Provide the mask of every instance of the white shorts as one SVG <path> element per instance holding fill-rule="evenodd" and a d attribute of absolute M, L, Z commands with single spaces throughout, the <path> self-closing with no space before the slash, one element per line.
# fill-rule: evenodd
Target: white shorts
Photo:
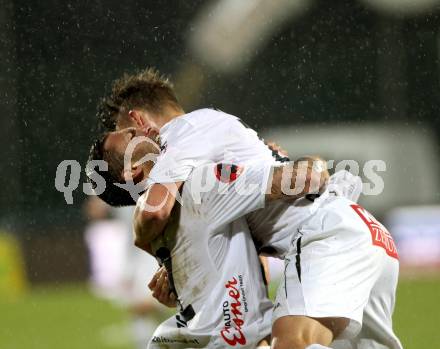
<path fill-rule="evenodd" d="M 314 215 L 301 226 L 285 259 L 285 270 L 278 290 L 274 307 L 273 322 L 282 316 L 295 315 L 314 317 L 343 317 L 351 320 L 349 326 L 335 343 L 335 348 L 360 348 L 361 341 L 369 344 L 364 348 L 401 348 L 401 344 L 393 332 L 391 318 L 394 307 L 399 265 L 396 249 L 391 236 L 385 228 L 360 206 L 344 198 L 338 197 L 328 197 L 320 206 Z"/>

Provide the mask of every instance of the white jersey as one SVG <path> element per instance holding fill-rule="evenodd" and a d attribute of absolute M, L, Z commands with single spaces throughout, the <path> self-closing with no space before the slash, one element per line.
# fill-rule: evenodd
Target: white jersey
<path fill-rule="evenodd" d="M 211 109 L 201 109 L 176 118 L 165 125 L 160 129 L 161 153 L 149 176 L 149 183 L 165 183 L 178 182 L 187 180 L 192 170 L 201 166 L 212 163 L 232 163 L 239 166 L 257 163 L 262 164 L 276 164 L 272 152 L 258 136 L 256 132 L 243 124 L 239 118 L 223 112 Z M 279 224 L 291 224 L 297 217 L 287 217 L 287 219 L 278 219 L 284 211 L 285 203 L 271 203 L 265 210 L 265 214 L 270 213 L 269 218 L 257 213 L 247 218 L 251 228 L 251 234 L 258 243 L 258 247 L 267 246 L 274 244 L 274 249 L 270 254 L 280 256 L 288 250 L 281 251 L 281 247 L 289 238 L 291 231 L 280 226 L 273 226 Z"/>
<path fill-rule="evenodd" d="M 229 347 L 254 348 L 259 341 L 271 333 L 272 304 L 266 296 L 266 291 L 257 254 L 243 215 L 264 206 L 264 197 L 259 190 L 248 191 L 246 195 L 237 195 L 246 191 L 248 183 L 264 183 L 268 181 L 270 166 L 265 170 L 260 167 L 241 168 L 238 172 L 227 165 L 207 165 L 202 172 L 195 171 L 183 186 L 178 229 L 173 233 L 171 227 L 160 240 L 153 245 L 157 255 L 163 259 L 175 288 L 181 308 L 181 312 L 163 323 L 155 332 L 149 344 L 149 348 L 161 348 L 165 345 L 175 348 L 187 347 L 200 348 L 225 348 Z M 209 191 L 199 193 L 198 186 L 199 175 L 205 175 L 204 179 L 213 184 Z"/>
<path fill-rule="evenodd" d="M 257 249 L 260 254 L 283 259 L 289 250 L 291 242 L 295 237 L 302 222 L 309 218 L 313 212 L 313 208 L 317 204 L 305 198 L 301 198 L 292 203 L 281 200 L 269 203 L 263 208 L 247 215 L 246 218 Z"/>
<path fill-rule="evenodd" d="M 150 183 L 168 183 L 184 181 L 188 178 L 194 168 L 211 163 L 233 163 L 240 166 L 255 162 L 263 162 L 274 163 L 272 152 L 258 136 L 256 132 L 243 124 L 239 118 L 223 112 L 211 109 L 200 109 L 173 119 L 161 128 L 160 133 L 161 152 L 150 174 Z"/>
<path fill-rule="evenodd" d="M 285 267 L 275 301 L 273 322 L 286 316 L 333 317 L 350 319 L 349 325 L 338 338 L 331 344 L 331 348 L 340 349 L 403 349 L 392 328 L 392 314 L 394 309 L 399 267 L 397 250 L 391 235 L 384 226 L 362 207 L 345 198 L 332 194 L 320 198 L 319 206 L 309 219 L 302 223 L 284 259 Z"/>
<path fill-rule="evenodd" d="M 258 136 L 254 130 L 244 125 L 242 121 L 235 116 L 219 111 L 211 109 L 201 109 L 175 118 L 160 129 L 161 153 L 149 176 L 149 183 L 165 183 L 178 182 L 187 180 L 192 170 L 206 164 L 219 163 L 229 163 L 241 166 L 256 164 L 277 165 L 272 152 Z M 311 204 L 309 200 L 304 199 L 296 201 L 293 209 L 290 204 L 279 202 L 269 204 L 264 210 L 264 214 L 258 212 L 247 217 L 251 233 L 259 249 L 271 256 L 282 257 L 287 253 L 289 244 L 292 238 L 292 233 L 300 223 L 310 215 L 309 209 Z M 344 183 L 352 183 L 354 179 L 344 179 Z"/>
<path fill-rule="evenodd" d="M 362 189 L 362 182 L 359 176 L 355 176 L 344 170 L 342 170 L 331 176 L 327 186 L 327 189 L 319 199 L 312 201 L 306 198 L 300 198 L 293 203 L 280 200 L 275 202 L 268 203 L 265 208 L 251 213 L 246 216 L 248 224 L 258 250 L 262 254 L 283 259 L 289 251 L 291 243 L 299 233 L 300 228 L 304 221 L 311 217 L 330 194 L 347 198 L 347 199 L 357 202 Z"/>
<path fill-rule="evenodd" d="M 285 256 L 285 270 L 277 295 L 273 321 L 288 315 L 319 317 L 344 317 L 350 319 L 350 324 L 335 344 L 335 348 L 401 348 L 400 342 L 393 332 L 391 322 L 398 272 L 397 254 L 392 238 L 385 228 L 360 206 L 329 189 L 312 203 L 306 199 L 274 208 L 272 213 L 254 211 L 261 218 L 254 224 L 268 234 L 266 244 L 279 247 L 278 256 Z M 220 164 L 209 167 L 207 172 L 195 170 L 184 186 L 181 225 L 171 253 L 174 281 L 184 312 L 190 307 L 195 315 L 187 323 L 186 331 L 176 329 L 174 317 L 158 331 L 167 335 L 153 337 L 153 342 L 169 345 L 174 337 L 181 341 L 183 333 L 186 346 L 216 348 L 240 345 L 252 348 L 266 328 L 265 314 L 271 313 L 265 307 L 267 300 L 264 293 L 256 254 L 241 216 L 248 215 L 248 221 L 252 220 L 252 211 L 263 208 L 265 200 L 264 190 L 270 178 L 271 165 L 257 164 L 238 169 Z M 200 191 L 200 173 L 208 174 L 204 182 L 216 182 L 208 190 Z M 253 184 L 253 190 L 244 190 Z M 241 338 L 246 338 L 246 342 L 240 343 Z"/>

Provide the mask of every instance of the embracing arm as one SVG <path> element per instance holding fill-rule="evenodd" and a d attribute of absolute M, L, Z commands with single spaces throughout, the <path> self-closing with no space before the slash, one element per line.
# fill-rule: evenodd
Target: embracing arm
<path fill-rule="evenodd" d="M 266 191 L 266 201 L 272 201 L 280 199 L 297 199 L 308 194 L 315 194 L 320 193 L 324 189 L 329 177 L 329 174 L 326 168 L 325 161 L 316 157 L 304 157 L 294 162 L 290 162 L 282 166 L 273 167 L 271 179 L 268 184 L 268 187 Z"/>
<path fill-rule="evenodd" d="M 176 200 L 176 195 L 183 182 L 177 182 L 179 183 L 161 184 L 153 184 L 148 191 L 139 198 L 134 215 L 134 223 L 135 245 L 140 248 L 148 252 L 150 249 L 150 243 L 158 237 L 163 231 L 170 217 L 171 212 Z"/>

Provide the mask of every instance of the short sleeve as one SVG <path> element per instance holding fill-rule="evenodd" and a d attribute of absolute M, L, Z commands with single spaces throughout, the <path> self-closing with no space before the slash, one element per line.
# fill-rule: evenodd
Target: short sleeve
<path fill-rule="evenodd" d="M 149 183 L 171 183 L 175 182 L 186 181 L 194 168 L 210 162 L 212 163 L 213 143 L 207 141 L 207 133 L 205 125 L 195 125 L 195 122 L 191 122 L 184 118 L 178 118 L 168 127 L 163 144 L 161 146 L 161 152 L 149 176 Z"/>
<path fill-rule="evenodd" d="M 149 183 L 173 183 L 187 180 L 192 171 L 199 163 L 191 154 L 188 154 L 185 148 L 179 148 L 171 147 L 157 158 L 157 161 L 149 175 Z"/>
<path fill-rule="evenodd" d="M 245 166 L 238 166 L 230 164 L 219 163 L 198 168 L 192 174 L 190 180 L 190 194 L 196 205 L 199 204 L 201 215 L 214 230 L 218 227 L 231 222 L 251 212 L 259 209 L 265 207 L 265 194 L 271 171 L 271 165 L 262 163 Z"/>

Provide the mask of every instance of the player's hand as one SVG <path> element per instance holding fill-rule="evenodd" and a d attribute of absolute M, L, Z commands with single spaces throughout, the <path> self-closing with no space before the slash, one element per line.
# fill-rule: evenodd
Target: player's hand
<path fill-rule="evenodd" d="M 356 176 L 345 170 L 341 170 L 332 175 L 329 180 L 328 185 L 328 190 L 335 193 L 336 195 L 345 197 L 354 202 L 357 202 L 362 192 L 363 188 L 363 184 L 361 178 L 358 176 Z"/>
<path fill-rule="evenodd" d="M 152 292 L 153 297 L 157 299 L 160 303 L 168 307 L 177 307 L 177 302 L 176 297 L 174 293 L 170 291 L 167 270 L 162 266 L 155 274 L 152 279 L 148 285 L 149 288 Z"/>
<path fill-rule="evenodd" d="M 312 168 L 313 174 L 313 175 L 319 178 L 319 193 L 322 194 L 326 188 L 329 180 L 330 175 L 327 166 L 327 161 L 322 158 L 318 156 L 314 156 L 313 158 L 312 156 L 313 162 Z"/>

